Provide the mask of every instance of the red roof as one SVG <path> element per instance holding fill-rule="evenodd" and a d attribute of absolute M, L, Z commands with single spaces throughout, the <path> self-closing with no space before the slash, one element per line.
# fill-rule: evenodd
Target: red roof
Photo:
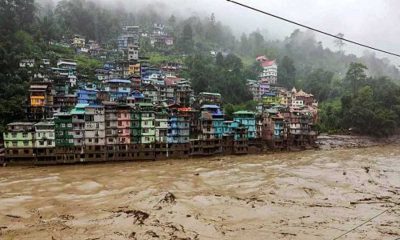
<path fill-rule="evenodd" d="M 273 65 L 274 63 L 275 65 L 275 60 L 269 60 L 261 62 L 261 66 L 264 67 L 268 67 Z"/>
<path fill-rule="evenodd" d="M 262 55 L 263 56 L 258 56 L 256 57 L 256 61 L 263 62 L 264 61 L 268 61 L 268 58 L 266 56 Z"/>

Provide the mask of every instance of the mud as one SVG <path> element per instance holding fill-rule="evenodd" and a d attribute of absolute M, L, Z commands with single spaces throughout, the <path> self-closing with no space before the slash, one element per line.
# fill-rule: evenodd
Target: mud
<path fill-rule="evenodd" d="M 392 206 L 396 206 L 341 239 L 396 239 L 400 237 L 400 145 L 389 145 L 357 149 L 339 149 L 327 151 L 313 151 L 237 157 L 220 157 L 205 159 L 130 163 L 45 167 L 14 167 L 0 168 L 0 239 L 201 239 L 332 239 Z"/>

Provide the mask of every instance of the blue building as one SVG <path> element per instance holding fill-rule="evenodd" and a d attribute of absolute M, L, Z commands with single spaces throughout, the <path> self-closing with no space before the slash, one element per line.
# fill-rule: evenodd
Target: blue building
<path fill-rule="evenodd" d="M 77 95 L 78 103 L 85 104 L 95 104 L 97 99 L 97 95 L 98 89 L 97 91 L 96 85 L 92 84 L 91 86 L 84 86 L 84 87 L 77 90 Z"/>
<path fill-rule="evenodd" d="M 168 122 L 167 141 L 169 143 L 178 143 L 180 144 L 185 143 L 189 143 L 190 128 L 190 124 L 188 116 L 186 111 L 178 111 L 180 110 L 172 112 L 168 118 Z"/>
<path fill-rule="evenodd" d="M 115 101 L 119 99 L 127 98 L 130 94 L 131 90 L 130 86 L 131 82 L 130 80 L 120 79 L 113 79 L 111 80 L 106 80 L 105 83 L 105 90 L 109 95 L 110 101 Z"/>
<path fill-rule="evenodd" d="M 247 135 L 248 139 L 254 139 L 256 136 L 256 125 L 255 114 L 254 112 L 246 111 L 238 111 L 233 113 L 234 118 L 234 122 L 238 122 L 239 124 L 244 126 L 247 130 Z"/>
<path fill-rule="evenodd" d="M 222 138 L 223 134 L 224 124 L 224 115 L 222 111 L 218 105 L 205 105 L 201 106 L 201 125 L 203 137 L 206 139 L 209 139 Z"/>

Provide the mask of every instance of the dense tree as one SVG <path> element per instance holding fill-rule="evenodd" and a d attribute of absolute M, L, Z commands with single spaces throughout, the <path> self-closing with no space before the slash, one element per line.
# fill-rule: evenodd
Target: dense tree
<path fill-rule="evenodd" d="M 193 31 L 191 25 L 187 24 L 186 24 L 183 29 L 181 39 L 181 48 L 183 52 L 187 53 L 191 53 L 193 50 L 194 43 L 193 40 Z"/>
<path fill-rule="evenodd" d="M 333 94 L 332 89 L 333 89 L 332 84 L 334 74 L 333 72 L 325 71 L 322 69 L 317 69 L 309 74 L 307 77 L 307 81 L 305 81 L 303 86 L 305 91 L 309 92 L 314 94 L 315 98 L 319 101 L 324 101 L 332 97 Z"/>
<path fill-rule="evenodd" d="M 349 89 L 351 89 L 352 94 L 355 95 L 360 87 L 361 86 L 365 83 L 366 79 L 366 75 L 365 71 L 367 68 L 366 66 L 360 63 L 356 63 L 354 62 L 352 63 L 351 63 L 349 68 L 344 79 L 344 82 Z"/>
<path fill-rule="evenodd" d="M 296 69 L 293 61 L 290 57 L 286 56 L 278 63 L 279 69 L 278 74 L 279 84 L 285 87 L 290 88 L 294 86 L 295 86 L 296 73 Z"/>

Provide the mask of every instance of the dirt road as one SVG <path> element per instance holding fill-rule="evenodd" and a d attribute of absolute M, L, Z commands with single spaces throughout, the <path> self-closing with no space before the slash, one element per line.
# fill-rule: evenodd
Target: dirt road
<path fill-rule="evenodd" d="M 45 167 L 14 167 L 0 168 L 0 239 L 177 239 L 332 239 L 390 207 L 400 203 L 400 145 L 357 149 L 342 149 L 327 151 L 312 151 L 266 155 L 152 162 Z M 396 239 L 400 237 L 400 205 L 347 235 L 341 239 Z"/>

